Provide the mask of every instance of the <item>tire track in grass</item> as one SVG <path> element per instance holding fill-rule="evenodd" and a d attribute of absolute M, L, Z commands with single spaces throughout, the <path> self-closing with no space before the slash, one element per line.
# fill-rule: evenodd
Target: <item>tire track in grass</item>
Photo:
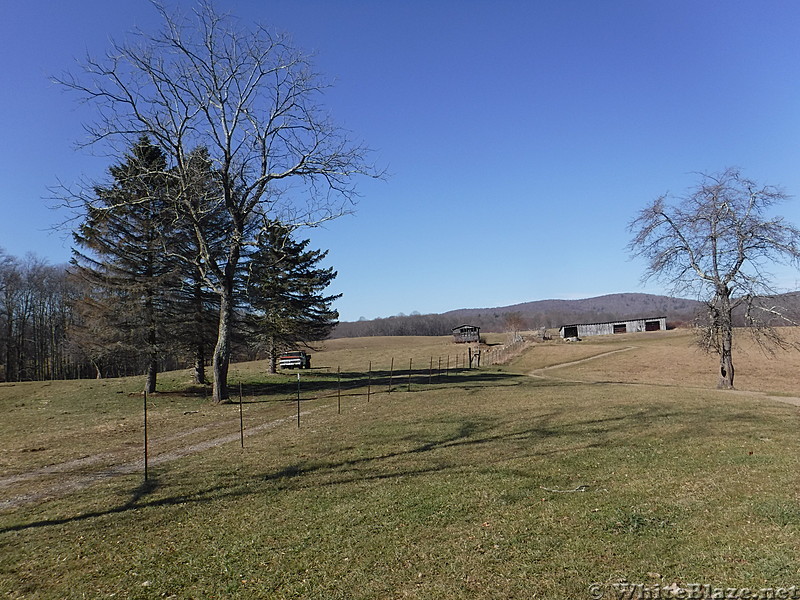
<path fill-rule="evenodd" d="M 551 379 L 575 383 L 595 383 L 591 381 L 572 379 L 568 379 L 545 375 L 544 372 L 580 364 L 597 359 L 606 357 L 614 354 L 633 350 L 638 348 L 638 346 L 629 346 L 585 358 L 535 369 L 527 374 L 528 376 L 541 379 Z M 750 396 L 755 396 L 800 407 L 800 397 L 785 396 L 773 395 L 768 392 L 763 392 L 747 390 L 713 390 L 728 394 L 734 394 Z M 615 385 L 650 386 L 655 384 L 641 383 L 635 383 L 615 382 Z M 693 389 L 708 389 L 698 387 Z M 678 385 L 676 387 L 687 387 Z"/>
<path fill-rule="evenodd" d="M 103 461 L 113 462 L 125 460 L 125 457 L 131 454 L 130 448 L 113 451 L 85 455 L 78 458 L 3 477 L 0 477 L 0 489 L 12 484 L 31 479 L 67 472 L 73 472 Z M 176 433 L 151 439 L 150 443 L 154 445 L 165 444 L 179 439 L 226 426 L 225 422 L 218 421 Z M 229 424 L 238 423 L 238 419 L 230 419 Z"/>
<path fill-rule="evenodd" d="M 102 480 L 143 471 L 143 458 L 114 465 L 88 472 L 75 473 L 74 469 L 88 466 L 109 458 L 113 458 L 115 454 L 96 454 L 58 464 L 0 479 L 0 490 L 14 483 L 52 474 L 64 474 L 62 478 L 33 492 L 25 493 L 0 500 L 0 510 L 7 510 L 60 497 L 86 488 Z M 148 459 L 148 465 L 153 466 L 166 463 L 241 439 L 241 432 L 236 432 L 205 440 L 153 456 Z M 246 437 L 274 428 L 281 424 L 295 420 L 298 417 L 295 414 L 248 427 L 243 431 Z M 299 414 L 305 416 L 318 409 L 307 409 Z M 169 438 L 173 439 L 186 436 L 186 431 Z M 196 430 L 208 429 L 208 425 Z"/>
<path fill-rule="evenodd" d="M 627 346 L 627 347 L 616 349 L 592 356 L 576 360 L 540 368 L 534 370 L 528 373 L 528 376 L 544 379 L 557 379 L 563 381 L 569 381 L 579 383 L 587 383 L 589 382 L 578 380 L 568 380 L 561 378 L 544 375 L 546 371 L 563 368 L 580 364 L 619 353 L 637 349 L 637 346 Z"/>

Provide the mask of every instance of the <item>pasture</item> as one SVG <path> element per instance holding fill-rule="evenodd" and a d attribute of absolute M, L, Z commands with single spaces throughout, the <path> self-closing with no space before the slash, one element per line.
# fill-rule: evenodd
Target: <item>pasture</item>
<path fill-rule="evenodd" d="M 7 598 L 309 598 L 321 599 L 455 598 L 617 598 L 624 582 L 674 590 L 695 583 L 726 588 L 789 588 L 800 584 L 800 408 L 796 404 L 800 356 L 784 352 L 769 358 L 744 341 L 735 356 L 738 392 L 716 391 L 715 361 L 692 348 L 686 330 L 598 337 L 572 345 L 556 341 L 535 344 L 508 365 L 430 375 L 431 358 L 462 352 L 445 338 L 372 338 L 328 341 L 314 356 L 312 373 L 302 373 L 301 426 L 296 425 L 295 374 L 266 376 L 264 363 L 237 364 L 230 369 L 233 388 L 243 390 L 244 449 L 239 442 L 239 404 L 213 406 L 183 372 L 161 375 L 159 393 L 149 398 L 150 478 L 142 479 L 142 379 L 0 384 L 0 490 L 0 593 Z M 377 378 L 385 376 L 393 357 L 398 375 L 391 393 L 386 385 L 357 389 L 371 360 Z M 403 377 L 411 358 L 416 370 L 410 388 Z M 337 368 L 349 387 L 337 398 Z"/>

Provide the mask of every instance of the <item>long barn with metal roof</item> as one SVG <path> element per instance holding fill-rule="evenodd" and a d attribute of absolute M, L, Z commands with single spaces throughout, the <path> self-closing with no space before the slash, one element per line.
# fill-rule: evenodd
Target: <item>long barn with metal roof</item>
<path fill-rule="evenodd" d="M 666 317 L 648 318 L 612 321 L 601 323 L 575 324 L 561 326 L 559 332 L 562 338 L 577 338 L 600 335 L 666 330 Z"/>

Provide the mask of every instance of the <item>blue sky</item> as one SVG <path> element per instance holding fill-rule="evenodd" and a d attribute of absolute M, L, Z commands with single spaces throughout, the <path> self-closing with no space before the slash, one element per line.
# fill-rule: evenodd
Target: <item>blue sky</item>
<path fill-rule="evenodd" d="M 696 171 L 715 172 L 734 165 L 759 182 L 779 185 L 796 198 L 800 193 L 800 4 L 795 1 L 476 1 L 218 0 L 217 7 L 290 33 L 298 47 L 315 52 L 317 69 L 336 84 L 324 97 L 333 118 L 374 149 L 373 160 L 391 173 L 386 181 L 362 181 L 356 214 L 306 232 L 314 247 L 330 249 L 328 263 L 340 272 L 331 291 L 345 294 L 337 305 L 343 320 L 472 307 L 490 307 L 548 298 L 580 298 L 618 292 L 663 292 L 656 284 L 640 285 L 643 263 L 628 259 L 626 225 L 643 205 L 666 191 L 679 195 L 697 180 Z M 110 158 L 74 150 L 89 112 L 47 78 L 76 68 L 84 53 L 100 54 L 134 26 L 157 28 L 157 14 L 147 0 L 0 1 L 3 17 L 0 27 L 3 84 L 0 88 L 0 247 L 19 257 L 30 251 L 55 263 L 69 259 L 69 236 L 50 230 L 67 216 L 46 201 L 54 185 L 104 177 Z M 789 220 L 800 224 L 800 209 L 796 199 L 779 209 Z M 780 270 L 778 285 L 796 290 L 800 275 Z"/>

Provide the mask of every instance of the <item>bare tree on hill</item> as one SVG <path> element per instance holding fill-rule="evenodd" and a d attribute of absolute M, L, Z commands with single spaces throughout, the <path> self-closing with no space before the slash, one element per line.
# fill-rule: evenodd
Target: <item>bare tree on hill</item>
<path fill-rule="evenodd" d="M 730 168 L 718 174 L 703 174 L 699 184 L 675 202 L 667 196 L 658 197 L 641 211 L 628 227 L 634 236 L 629 245 L 632 254 L 648 261 L 644 279 L 654 278 L 666 281 L 678 295 L 691 292 L 704 300 L 707 309 L 706 318 L 699 325 L 700 342 L 705 349 L 720 355 L 719 388 L 734 388 L 733 344 L 734 340 L 734 311 L 743 311 L 746 327 L 765 348 L 764 342 L 785 343 L 772 326 L 778 320 L 787 324 L 794 323 L 788 312 L 774 301 L 776 295 L 768 269 L 774 262 L 797 265 L 800 260 L 800 230 L 780 217 L 770 216 L 771 208 L 789 197 L 775 186 L 763 186 L 742 176 L 738 169 Z"/>
<path fill-rule="evenodd" d="M 521 339 L 521 331 L 527 329 L 528 325 L 527 321 L 520 312 L 513 312 L 505 314 L 504 318 L 504 328 L 509 335 L 509 343 L 515 343 Z"/>
<path fill-rule="evenodd" d="M 217 13 L 210 2 L 200 2 L 191 18 L 169 13 L 156 2 L 164 27 L 154 35 L 138 30 L 130 41 L 113 44 L 105 58 L 86 58 L 82 75 L 69 74 L 56 80 L 96 107 L 97 121 L 86 126 L 90 143 L 108 145 L 119 154 L 141 135 L 147 135 L 166 153 L 174 198 L 174 217 L 193 229 L 201 257 L 185 256 L 186 261 L 198 264 L 204 279 L 219 297 L 218 335 L 212 361 L 214 402 L 229 398 L 227 383 L 235 300 L 236 276 L 257 233 L 277 219 L 289 227 L 312 226 L 346 213 L 355 194 L 354 177 L 361 175 L 377 177 L 383 175 L 366 162 L 367 148 L 353 141 L 345 131 L 333 124 L 317 103 L 327 84 L 313 71 L 308 57 L 294 48 L 289 39 L 260 26 L 246 28 L 230 16 Z M 218 194 L 204 202 L 195 201 L 197 174 L 189 157 L 195 148 L 206 148 L 217 180 Z M 212 205 L 226 211 L 229 224 L 223 254 L 212 252 L 202 207 Z"/>

